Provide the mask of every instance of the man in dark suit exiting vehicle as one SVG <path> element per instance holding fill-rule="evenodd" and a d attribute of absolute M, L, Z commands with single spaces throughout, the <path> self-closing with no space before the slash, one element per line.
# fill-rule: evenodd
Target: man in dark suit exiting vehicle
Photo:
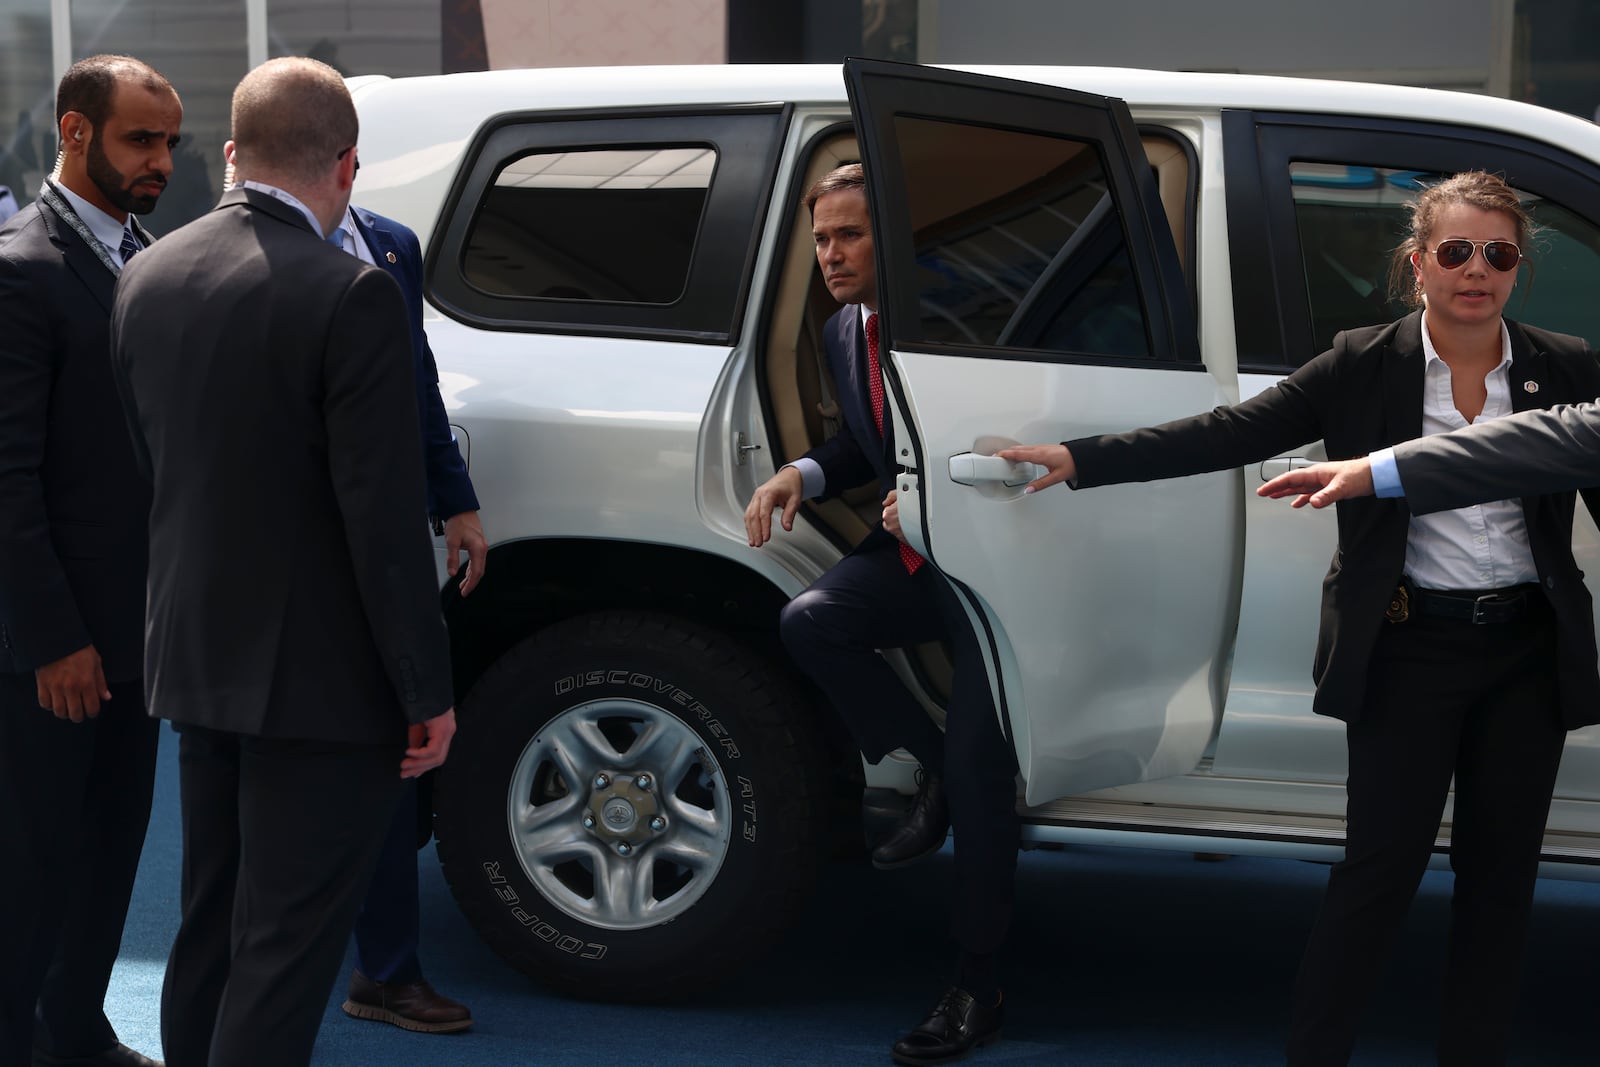
<path fill-rule="evenodd" d="M 884 491 L 882 520 L 861 543 L 786 606 L 779 621 L 785 648 L 841 714 L 865 758 L 874 763 L 900 747 L 921 763 L 921 785 L 908 815 L 872 852 L 873 865 L 886 870 L 912 864 L 942 847 L 953 827 L 955 843 L 952 931 L 962 953 L 953 980 L 926 1019 L 892 1046 L 895 1062 L 912 1065 L 950 1062 L 998 1039 L 1004 1018 L 995 960 L 1009 927 L 1020 827 L 1016 814 L 1016 757 L 1001 732 L 976 636 L 948 580 L 903 540 L 887 446 L 889 413 L 881 361 L 875 255 L 863 168 L 853 163 L 823 176 L 807 194 L 818 263 L 831 295 L 845 306 L 827 322 L 823 334 L 829 369 L 839 389 L 841 430 L 757 487 L 745 514 L 749 544 L 756 548 L 770 540 L 774 510 L 788 531 L 803 499 L 830 496 L 875 480 Z M 877 650 L 943 640 L 952 646 L 952 691 L 942 732 Z"/>
<path fill-rule="evenodd" d="M 0 887 L 0 909 L 14 933 L 0 943 L 0 1065 L 76 1065 L 80 1067 L 149 1067 L 154 1061 L 120 1044 L 102 1009 L 150 816 L 159 724 L 145 714 L 141 674 L 149 493 L 136 465 L 108 360 L 108 322 L 117 275 L 152 239 L 134 218 L 153 210 L 167 182 L 183 113 L 179 98 L 163 75 L 130 56 L 94 56 L 75 63 L 62 78 L 56 97 L 61 159 L 36 199 L 0 228 L 0 703 L 0 822 L 10 856 Z"/>
<path fill-rule="evenodd" d="M 391 277 L 332 248 L 325 239 L 348 207 L 358 120 L 340 75 L 317 61 L 287 57 L 258 66 L 236 88 L 231 115 L 240 187 L 124 276 L 112 315 L 112 360 L 140 454 L 153 479 L 146 677 L 149 707 L 178 727 L 184 828 L 183 917 L 168 964 L 162 1004 L 163 1042 L 171 1067 L 306 1064 L 359 902 L 406 779 L 442 764 L 455 728 L 447 648 L 422 512 L 425 498 L 404 300 Z"/>

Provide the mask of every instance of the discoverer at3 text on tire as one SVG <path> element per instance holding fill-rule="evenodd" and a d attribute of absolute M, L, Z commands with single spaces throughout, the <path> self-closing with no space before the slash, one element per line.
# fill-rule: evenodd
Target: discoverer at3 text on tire
<path fill-rule="evenodd" d="M 613 611 L 557 624 L 517 645 L 489 668 L 461 704 L 459 732 L 438 786 L 436 830 L 447 882 L 476 931 L 508 962 L 557 990 L 586 997 L 645 1000 L 684 995 L 729 977 L 783 932 L 812 889 L 816 875 L 820 756 L 810 707 L 795 698 L 796 685 L 751 651 L 713 629 L 667 616 Z"/>

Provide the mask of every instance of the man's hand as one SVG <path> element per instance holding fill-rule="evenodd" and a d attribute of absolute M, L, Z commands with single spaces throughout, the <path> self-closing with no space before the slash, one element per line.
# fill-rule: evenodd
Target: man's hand
<path fill-rule="evenodd" d="M 424 722 L 411 724 L 408 728 L 408 746 L 401 764 L 401 775 L 403 779 L 415 778 L 442 765 L 445 761 L 456 727 L 455 713 L 452 707 L 442 714 Z"/>
<path fill-rule="evenodd" d="M 111 699 L 97 651 L 92 644 L 36 669 L 37 699 L 41 708 L 51 711 L 56 717 L 78 722 L 98 716 L 102 702 Z"/>
<path fill-rule="evenodd" d="M 1316 464 L 1290 470 L 1269 480 L 1256 490 L 1258 496 L 1276 499 L 1293 495 L 1292 507 L 1300 508 L 1308 504 L 1319 509 L 1343 499 L 1373 495 L 1374 491 L 1370 461 L 1365 458 Z"/>
<path fill-rule="evenodd" d="M 468 556 L 466 573 L 459 584 L 460 595 L 467 596 L 484 577 L 488 545 L 477 511 L 467 511 L 452 516 L 445 522 L 446 556 L 447 571 L 453 578 L 458 572 L 459 551 L 465 549 Z"/>
<path fill-rule="evenodd" d="M 785 531 L 792 531 L 795 516 L 802 500 L 803 486 L 801 472 L 795 467 L 787 466 L 779 469 L 771 479 L 759 486 L 753 495 L 745 513 L 748 542 L 751 547 L 761 547 L 772 538 L 772 514 L 775 509 L 781 509 L 780 523 Z"/>
<path fill-rule="evenodd" d="M 897 498 L 897 490 L 891 490 L 882 501 L 883 506 L 882 517 L 883 524 L 886 530 L 899 541 L 905 542 L 899 517 Z"/>
<path fill-rule="evenodd" d="M 1036 464 L 1045 467 L 1048 473 L 1030 483 L 1024 490 L 1024 494 L 1030 494 L 1076 477 L 1075 463 L 1069 450 L 1062 444 L 1019 446 L 997 451 L 996 455 L 1012 462 L 1023 462 Z"/>

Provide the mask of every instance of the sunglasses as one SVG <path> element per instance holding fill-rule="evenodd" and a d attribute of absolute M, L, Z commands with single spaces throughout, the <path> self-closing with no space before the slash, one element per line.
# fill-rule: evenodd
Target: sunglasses
<path fill-rule="evenodd" d="M 1451 239 L 1440 242 L 1431 252 L 1435 256 L 1441 269 L 1450 270 L 1461 268 L 1471 260 L 1475 250 L 1481 248 L 1486 263 L 1496 271 L 1507 272 L 1517 269 L 1523 257 L 1519 247 L 1514 242 L 1495 240 L 1476 242 L 1465 239 Z"/>

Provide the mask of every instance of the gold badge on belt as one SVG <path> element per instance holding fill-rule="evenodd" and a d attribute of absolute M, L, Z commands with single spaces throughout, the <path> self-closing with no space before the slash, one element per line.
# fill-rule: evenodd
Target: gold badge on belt
<path fill-rule="evenodd" d="M 1404 582 L 1396 587 L 1384 614 L 1385 619 L 1390 623 L 1401 623 L 1408 620 L 1410 611 L 1410 603 L 1409 588 Z"/>

